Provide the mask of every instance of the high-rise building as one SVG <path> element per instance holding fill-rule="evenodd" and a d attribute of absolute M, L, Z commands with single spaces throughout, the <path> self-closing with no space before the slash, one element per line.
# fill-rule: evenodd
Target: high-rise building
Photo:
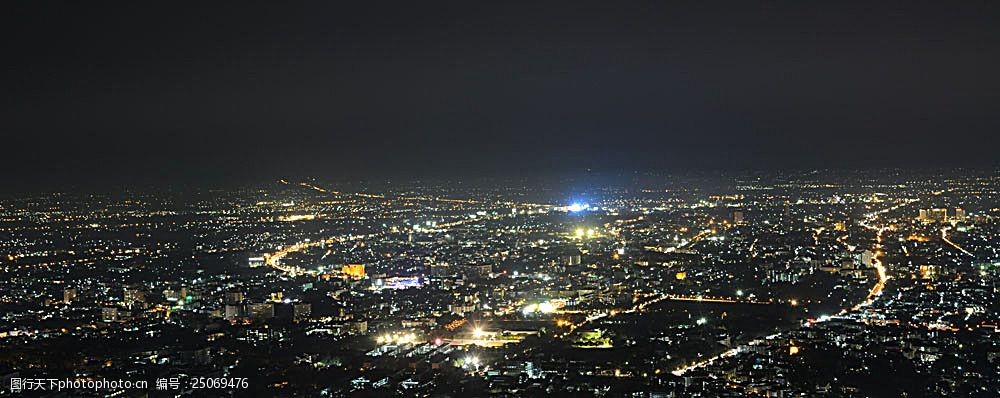
<path fill-rule="evenodd" d="M 104 307 L 101 314 L 103 322 L 115 322 L 119 320 L 119 315 L 118 308 L 114 307 Z"/>
<path fill-rule="evenodd" d="M 860 253 L 856 257 L 860 265 L 864 267 L 870 267 L 874 266 L 875 257 L 874 253 L 870 250 L 865 250 Z"/>
<path fill-rule="evenodd" d="M 935 208 L 929 210 L 929 217 L 934 221 L 939 222 L 943 222 L 947 221 L 948 216 L 948 212 L 946 208 Z"/>
<path fill-rule="evenodd" d="M 298 303 L 293 305 L 293 319 L 297 322 L 303 321 L 308 319 L 311 315 L 311 303 Z"/>
<path fill-rule="evenodd" d="M 581 255 L 578 253 L 573 253 L 562 256 L 561 261 L 562 265 L 571 266 L 580 265 L 582 261 Z"/>
<path fill-rule="evenodd" d="M 123 299 L 123 305 L 129 309 L 140 309 L 145 308 L 146 300 L 145 293 L 137 286 L 127 286 L 124 288 Z"/>
<path fill-rule="evenodd" d="M 948 217 L 948 213 L 947 208 L 932 208 L 928 209 L 920 209 L 918 218 L 922 221 L 927 222 L 943 222 L 947 221 Z"/>
<path fill-rule="evenodd" d="M 65 288 L 64 290 L 64 294 L 63 301 L 65 304 L 69 304 L 76 299 L 77 295 L 77 289 L 75 288 Z"/>
<path fill-rule="evenodd" d="M 273 303 L 267 302 L 257 303 L 250 304 L 249 308 L 249 312 L 250 316 L 256 319 L 268 319 L 274 317 L 274 307 Z"/>
<path fill-rule="evenodd" d="M 243 311 L 242 310 L 242 306 L 237 304 L 226 304 L 224 312 L 224 319 L 231 320 L 241 316 Z"/>
<path fill-rule="evenodd" d="M 345 264 L 341 270 L 344 275 L 349 278 L 354 279 L 362 279 L 366 276 L 365 265 L 363 264 Z"/>
<path fill-rule="evenodd" d="M 492 266 L 488 264 L 483 265 L 468 265 L 464 266 L 462 272 L 463 276 L 467 279 L 476 279 L 485 278 L 490 276 L 492 272 Z"/>
<path fill-rule="evenodd" d="M 955 214 L 954 218 L 956 221 L 963 222 L 966 220 L 966 213 L 964 209 L 960 208 L 956 208 L 955 210 Z"/>
<path fill-rule="evenodd" d="M 244 293 L 241 291 L 230 291 L 225 293 L 224 299 L 226 304 L 241 304 L 244 300 Z"/>
<path fill-rule="evenodd" d="M 732 214 L 732 220 L 733 224 L 742 224 L 744 221 L 744 213 L 741 211 L 733 211 Z"/>
<path fill-rule="evenodd" d="M 365 320 L 353 320 L 344 323 L 344 330 L 349 333 L 359 333 L 363 334 L 368 332 L 368 322 Z"/>

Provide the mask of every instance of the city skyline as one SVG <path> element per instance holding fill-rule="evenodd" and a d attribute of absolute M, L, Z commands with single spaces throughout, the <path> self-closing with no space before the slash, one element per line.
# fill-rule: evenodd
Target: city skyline
<path fill-rule="evenodd" d="M 538 179 L 531 183 L 406 181 L 379 185 L 334 183 L 312 178 L 269 181 L 238 188 L 7 195 L 0 200 L 0 308 L 0 378 L 14 395 L 29 389 L 76 395 L 191 396 L 544 396 L 573 394 L 589 396 L 664 396 L 774 394 L 817 396 L 994 396 L 997 392 L 1000 252 L 997 175 L 823 170 L 807 173 L 663 176 L 620 180 Z"/>
<path fill-rule="evenodd" d="M 880 2 L 309 2 L 102 3 L 33 0 L 0 5 L 0 88 L 0 377 L 0 397 L 612 397 L 635 398 L 724 397 L 1000 397 L 1000 159 L 995 138 L 1000 122 L 1000 3 Z"/>

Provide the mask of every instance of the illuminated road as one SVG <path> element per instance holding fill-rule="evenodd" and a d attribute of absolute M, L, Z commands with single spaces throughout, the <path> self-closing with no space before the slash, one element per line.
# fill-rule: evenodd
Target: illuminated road
<path fill-rule="evenodd" d="M 774 304 L 773 302 L 767 301 L 758 301 L 746 299 L 740 299 L 724 297 L 689 295 L 666 295 L 665 300 L 676 301 L 689 301 L 698 302 L 721 303 L 751 304 L 762 305 Z"/>
<path fill-rule="evenodd" d="M 810 323 L 820 323 L 835 319 L 841 319 L 851 312 L 857 311 L 864 307 L 871 305 L 883 291 L 889 278 L 887 274 L 887 269 L 881 260 L 883 235 L 888 227 L 875 227 L 871 225 L 879 216 L 889 212 L 914 203 L 919 200 L 911 199 L 892 207 L 887 208 L 868 214 L 866 222 L 861 224 L 864 227 L 877 231 L 875 243 L 873 247 L 875 254 L 873 261 L 873 267 L 875 268 L 878 280 L 862 303 L 856 305 L 850 309 L 844 309 L 834 316 L 823 316 Z M 732 357 L 740 354 L 745 350 L 742 345 L 704 360 L 685 365 L 673 371 L 672 375 L 681 376 L 691 370 L 701 368 L 711 364 L 720 359 Z M 752 346 L 760 344 L 765 341 L 779 337 L 783 333 L 779 333 L 749 341 L 746 346 Z"/>
<path fill-rule="evenodd" d="M 622 314 L 629 314 L 643 311 L 651 305 L 664 301 L 702 302 L 715 303 L 738 304 L 769 305 L 775 303 L 771 302 L 765 302 L 746 299 L 738 299 L 723 297 L 691 295 L 656 294 L 652 293 L 641 297 L 640 300 L 645 298 L 654 297 L 654 298 L 634 304 L 631 308 L 624 310 L 613 310 L 609 312 L 603 312 L 589 316 L 584 320 L 576 324 L 570 325 L 570 331 L 562 335 L 567 336 L 574 330 L 596 320 L 613 317 Z"/>
<path fill-rule="evenodd" d="M 289 254 L 325 244 L 331 244 L 345 241 L 351 239 L 373 239 L 381 236 L 376 233 L 364 236 L 334 237 L 317 241 L 306 240 L 280 249 L 276 252 L 264 255 L 266 265 L 272 268 L 288 274 L 293 277 L 303 275 L 317 275 L 317 271 L 295 266 L 282 265 L 281 260 Z M 430 197 L 399 197 L 394 200 L 407 201 L 429 201 L 450 203 L 503 205 L 512 207 L 541 208 L 551 209 L 556 206 L 530 203 L 498 202 L 492 203 L 474 200 L 450 199 Z M 448 223 L 439 224 L 435 227 L 436 231 L 489 220 L 496 220 L 504 218 L 507 214 L 497 214 L 461 219 Z M 329 190 L 306 182 L 302 182 L 297 185 L 320 192 L 337 196 L 352 195 L 372 199 L 393 200 L 383 195 L 359 193 L 345 193 Z M 293 185 L 282 178 L 279 183 Z"/>
<path fill-rule="evenodd" d="M 887 268 L 880 258 L 885 254 L 882 249 L 882 245 L 884 238 L 884 234 L 889 228 L 884 226 L 876 227 L 872 225 L 881 215 L 915 203 L 919 201 L 918 199 L 910 199 L 902 203 L 867 215 L 867 220 L 859 225 L 876 231 L 876 241 L 872 249 L 874 253 L 873 262 L 873 268 L 875 268 L 878 280 L 869 293 L 863 302 L 852 307 L 851 311 L 857 311 L 864 307 L 870 306 L 884 290 L 887 282 L 890 278 L 887 274 Z M 849 312 L 845 309 L 840 312 L 838 316 L 846 315 Z"/>
<path fill-rule="evenodd" d="M 678 246 L 677 249 L 680 249 L 692 246 L 701 240 L 716 233 L 716 229 L 707 229 L 700 232 L 693 237 L 687 242 L 683 244 Z"/>
<path fill-rule="evenodd" d="M 878 280 L 869 293 L 864 301 L 854 306 L 851 311 L 856 311 L 864 307 L 871 305 L 878 296 L 882 293 L 889 278 L 887 274 L 886 268 L 880 258 L 883 254 L 882 247 L 883 235 L 887 228 L 883 227 L 877 229 L 876 239 L 876 243 L 873 248 L 875 254 L 872 261 L 877 274 Z M 843 314 L 847 310 L 840 312 Z M 869 227 L 866 223 L 864 226 Z"/>
<path fill-rule="evenodd" d="M 284 272 L 293 277 L 300 275 L 315 275 L 317 272 L 313 270 L 307 270 L 303 268 L 295 266 L 286 266 L 281 264 L 281 259 L 291 253 L 301 251 L 310 247 L 319 246 L 325 244 L 331 244 L 343 241 L 339 238 L 329 238 L 329 239 L 318 241 L 308 241 L 297 243 L 293 245 L 285 247 L 273 253 L 264 255 L 266 265 L 277 270 Z"/>
<path fill-rule="evenodd" d="M 951 246 L 967 255 L 974 257 L 974 254 L 961 247 L 949 239 L 947 235 L 948 228 L 941 228 L 941 234 L 942 240 Z"/>
<path fill-rule="evenodd" d="M 455 199 L 435 197 L 415 196 L 401 196 L 392 198 L 382 194 L 350 193 L 346 193 L 335 191 L 331 191 L 321 187 L 304 182 L 298 183 L 298 185 L 324 193 L 336 195 L 352 195 L 372 199 L 378 199 L 408 201 L 423 201 L 449 203 L 491 205 L 517 206 L 535 208 L 543 208 L 550 209 L 556 207 L 548 204 L 522 203 L 508 202 L 491 202 L 469 199 Z M 285 180 L 278 180 L 283 184 L 292 185 Z"/>
<path fill-rule="evenodd" d="M 673 371 L 671 373 L 677 376 L 681 376 L 689 371 L 703 367 L 713 363 L 717 360 L 736 356 L 748 350 L 741 345 L 741 346 L 727 350 L 719 354 L 701 361 L 691 363 Z M 748 342 L 746 346 L 753 346 L 758 345 L 768 340 L 772 340 L 781 336 L 781 333 L 777 333 Z"/>

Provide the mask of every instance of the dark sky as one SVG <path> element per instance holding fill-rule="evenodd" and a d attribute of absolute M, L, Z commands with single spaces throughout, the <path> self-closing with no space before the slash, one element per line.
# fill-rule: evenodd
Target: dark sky
<path fill-rule="evenodd" d="M 306 6 L 293 2 L 66 2 L 25 1 L 1 5 L 3 78 L 1 179 L 6 187 L 136 181 L 159 182 L 268 178 L 282 175 L 336 177 L 454 175 L 563 172 L 590 168 L 601 171 L 842 167 L 995 166 L 1000 108 L 1000 15 L 997 2 L 731 2 L 455 2 L 327 2 Z"/>

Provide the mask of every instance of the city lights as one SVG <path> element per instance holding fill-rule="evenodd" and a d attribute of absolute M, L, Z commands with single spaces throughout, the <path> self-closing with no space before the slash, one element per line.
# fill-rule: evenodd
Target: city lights
<path fill-rule="evenodd" d="M 525 315 L 530 315 L 536 313 L 546 314 L 550 314 L 556 312 L 561 305 L 565 304 L 556 302 L 549 301 L 543 301 L 545 302 L 535 303 L 529 304 L 522 308 L 522 313 Z"/>
<path fill-rule="evenodd" d="M 131 2 L 126 6 L 38 0 L 4 3 L 3 182 L 0 197 L 0 396 L 447 397 L 1000 397 L 1000 60 L 1000 2 L 499 2 L 483 6 L 417 2 L 199 3 L 197 7 Z"/>
<path fill-rule="evenodd" d="M 377 342 L 380 344 L 393 344 L 397 345 L 408 344 L 414 344 L 417 340 L 417 336 L 413 333 L 388 333 L 377 336 Z"/>
<path fill-rule="evenodd" d="M 16 327 L 0 330 L 0 349 L 19 351 L 57 337 L 73 341 L 127 340 L 154 357 L 145 368 L 190 361 L 183 347 L 157 337 L 175 335 L 178 329 L 201 336 L 210 348 L 224 341 L 225 353 L 208 348 L 196 355 L 212 358 L 204 367 L 220 371 L 264 350 L 296 354 L 265 359 L 267 376 L 280 381 L 286 368 L 317 377 L 333 367 L 354 372 L 349 383 L 326 388 L 346 396 L 358 391 L 424 395 L 431 390 L 416 381 L 377 375 L 427 373 L 427 384 L 446 391 L 453 382 L 529 391 L 536 383 L 559 393 L 570 392 L 551 380 L 571 370 L 580 376 L 629 381 L 638 386 L 673 389 L 675 395 L 747 392 L 738 381 L 751 371 L 789 395 L 807 395 L 818 387 L 800 379 L 770 378 L 765 371 L 822 366 L 826 352 L 858 370 L 890 357 L 913 369 L 940 371 L 941 358 L 977 371 L 960 377 L 989 387 L 991 363 L 976 354 L 992 350 L 997 321 L 993 308 L 995 296 L 994 221 L 979 214 L 974 195 L 963 195 L 964 221 L 945 228 L 937 218 L 955 218 L 952 208 L 936 212 L 932 221 L 917 219 L 922 195 L 902 188 L 880 196 L 849 194 L 878 185 L 853 186 L 831 199 L 828 186 L 813 188 L 812 181 L 779 180 L 796 200 L 774 200 L 772 189 L 744 189 L 742 194 L 680 200 L 623 199 L 587 208 L 587 221 L 552 213 L 559 205 L 521 202 L 519 193 L 496 203 L 442 198 L 447 186 L 408 190 L 404 197 L 284 184 L 306 194 L 274 199 L 278 191 L 249 195 L 245 217 L 240 212 L 146 208 L 154 201 L 132 203 L 131 214 L 149 214 L 150 221 L 107 222 L 108 213 L 64 209 L 46 214 L 54 223 L 34 222 L 81 247 L 55 252 L 32 231 L 14 232 L 1 268 L 27 277 L 0 279 L 0 297 Z M 172 230 L 157 236 L 165 244 L 154 250 L 143 235 L 118 248 L 119 241 L 154 230 L 178 212 L 172 228 L 185 230 L 198 246 L 190 246 Z M 16 203 L 0 208 L 0 219 L 12 220 L 37 208 L 59 209 L 71 200 L 56 198 L 30 206 Z M 138 366 L 110 355 L 116 344 L 101 353 L 88 355 L 103 368 L 132 372 Z M 671 378 L 696 370 L 709 374 L 695 391 Z M 580 355 L 588 350 L 629 351 L 629 357 L 609 367 L 601 355 Z M 276 222 L 282 214 L 321 214 L 298 223 Z M 322 340 L 338 346 L 334 354 L 307 349 Z M 120 202 L 97 201 L 82 208 L 112 208 Z M 108 266 L 107 273 L 96 272 L 78 259 Z M 41 302 L 13 292 L 42 291 Z M 502 359 L 502 368 L 493 368 L 486 354 Z M 211 333 L 190 325 L 214 325 Z M 664 385 L 651 375 L 668 376 Z"/>
<path fill-rule="evenodd" d="M 464 365 L 462 366 L 468 367 L 470 366 L 476 368 L 477 370 L 480 364 L 480 360 L 478 356 L 470 355 L 471 356 L 467 356 L 463 359 Z"/>

